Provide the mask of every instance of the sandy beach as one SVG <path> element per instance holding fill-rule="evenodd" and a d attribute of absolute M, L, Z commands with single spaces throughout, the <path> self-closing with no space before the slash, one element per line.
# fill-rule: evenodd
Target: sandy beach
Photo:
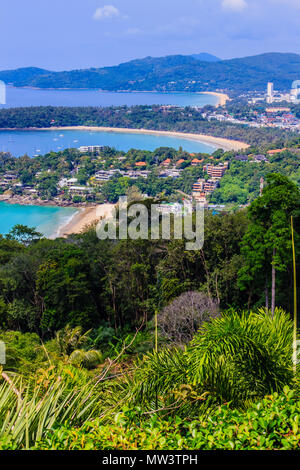
<path fill-rule="evenodd" d="M 97 206 L 80 209 L 68 223 L 64 226 L 60 227 L 58 234 L 59 237 L 65 237 L 71 234 L 76 234 L 80 233 L 88 226 L 98 221 L 102 218 L 108 218 L 111 214 L 115 206 L 112 204 L 102 204 Z"/>
<path fill-rule="evenodd" d="M 226 94 L 218 92 L 201 92 L 201 94 L 204 94 L 216 96 L 219 100 L 217 107 L 221 106 L 225 106 L 227 101 L 230 100 L 229 96 Z"/>
<path fill-rule="evenodd" d="M 244 142 L 201 134 L 187 133 L 167 131 L 161 131 L 145 129 L 116 128 L 112 127 L 79 126 L 67 126 L 65 127 L 37 128 L 22 128 L 0 129 L 1 130 L 7 130 L 14 131 L 12 130 L 43 131 L 60 131 L 77 130 L 97 132 L 127 133 L 130 134 L 143 134 L 174 137 L 210 144 L 219 148 L 226 150 L 232 150 L 236 151 L 245 149 L 250 146 Z"/>

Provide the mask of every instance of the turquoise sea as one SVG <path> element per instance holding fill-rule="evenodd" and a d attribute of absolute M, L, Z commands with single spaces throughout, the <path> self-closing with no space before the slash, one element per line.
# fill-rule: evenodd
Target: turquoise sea
<path fill-rule="evenodd" d="M 77 148 L 83 145 L 103 145 L 126 151 L 131 148 L 153 150 L 162 146 L 170 146 L 178 149 L 180 145 L 189 152 L 201 152 L 212 153 L 216 147 L 190 140 L 173 137 L 109 132 L 71 131 L 0 131 L 0 151 L 10 151 L 15 157 L 27 154 L 31 156 L 44 154 L 52 150 L 57 151 L 67 148 Z M 7 105 L 0 105 L 0 108 L 35 106 L 94 106 L 143 105 L 158 104 L 184 106 L 203 106 L 207 104 L 217 105 L 217 97 L 209 95 L 192 93 L 143 93 L 139 92 L 127 93 L 113 93 L 94 90 L 40 90 L 36 89 L 7 87 Z M 23 224 L 35 228 L 46 236 L 54 236 L 61 225 L 65 225 L 76 212 L 77 208 L 65 208 L 55 207 L 11 205 L 1 201 L 0 206 L 0 234 L 7 234 L 12 227 L 17 224 Z"/>
<path fill-rule="evenodd" d="M 26 225 L 30 227 L 34 227 L 44 235 L 48 237 L 56 235 L 59 227 L 68 223 L 78 210 L 75 208 L 66 208 L 47 206 L 25 206 L 16 204 L 14 205 L 4 202 L 0 202 L 0 234 L 7 234 L 15 224 L 19 224 Z"/>
<path fill-rule="evenodd" d="M 184 150 L 191 152 L 199 152 L 212 153 L 216 148 L 210 145 L 195 141 L 176 137 L 161 136 L 148 134 L 139 134 L 112 132 L 95 132 L 79 130 L 64 130 L 58 131 L 50 130 L 38 131 L 0 131 L 0 151 L 6 151 L 15 156 L 20 156 L 27 153 L 31 157 L 35 155 L 43 155 L 51 151 L 60 151 L 67 148 L 77 148 L 83 145 L 98 145 L 114 147 L 117 149 L 126 151 L 132 148 L 150 150 L 163 146 L 173 147 L 177 149 L 182 146 Z"/>

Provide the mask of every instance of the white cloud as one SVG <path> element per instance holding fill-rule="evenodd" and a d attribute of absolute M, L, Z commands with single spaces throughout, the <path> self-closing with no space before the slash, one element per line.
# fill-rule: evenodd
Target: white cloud
<path fill-rule="evenodd" d="M 247 6 L 247 4 L 246 0 L 222 0 L 222 7 L 225 9 L 229 9 L 235 11 L 240 11 L 244 10 Z"/>
<path fill-rule="evenodd" d="M 139 28 L 128 28 L 125 32 L 125 34 L 130 35 L 136 35 L 141 34 L 144 32 Z"/>
<path fill-rule="evenodd" d="M 105 6 L 97 8 L 97 9 L 94 14 L 93 18 L 96 20 L 102 20 L 120 16 L 120 12 L 115 6 L 111 5 L 105 5 Z"/>

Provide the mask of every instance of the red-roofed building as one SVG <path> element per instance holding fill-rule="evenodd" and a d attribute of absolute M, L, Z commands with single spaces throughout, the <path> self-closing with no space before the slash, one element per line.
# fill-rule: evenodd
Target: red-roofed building
<path fill-rule="evenodd" d="M 280 153 L 288 149 L 284 148 L 283 149 L 279 149 L 271 150 L 268 151 L 267 154 L 272 155 Z"/>
<path fill-rule="evenodd" d="M 145 163 L 147 162 L 136 162 L 135 165 L 136 166 L 140 167 L 148 165 Z"/>
<path fill-rule="evenodd" d="M 171 162 L 171 159 L 167 158 L 169 159 L 166 159 L 163 163 L 162 161 L 162 166 L 169 166 Z"/>
<path fill-rule="evenodd" d="M 191 163 L 193 165 L 191 166 L 196 166 L 204 161 L 202 160 L 198 160 L 200 159 L 196 158 L 194 159 L 193 159 Z"/>

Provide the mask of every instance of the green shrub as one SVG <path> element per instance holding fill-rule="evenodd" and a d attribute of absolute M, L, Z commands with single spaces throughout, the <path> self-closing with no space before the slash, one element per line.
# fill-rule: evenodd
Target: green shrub
<path fill-rule="evenodd" d="M 0 340 L 4 342 L 6 346 L 6 364 L 5 366 L 6 370 L 17 372 L 32 373 L 36 368 L 41 367 L 42 362 L 46 359 L 38 335 L 34 333 L 22 333 L 18 331 L 0 331 Z"/>
<path fill-rule="evenodd" d="M 242 313 L 230 312 L 203 324 L 195 337 L 185 350 L 177 349 L 165 349 L 157 353 L 147 354 L 137 365 L 133 377 L 128 380 L 128 397 L 148 410 L 155 410 L 165 407 L 170 408 L 173 404 L 174 413 L 179 414 L 198 416 L 201 408 L 204 412 L 209 406 L 230 402 L 231 406 L 244 407 L 250 402 L 277 391 L 282 390 L 285 385 L 291 385 L 293 380 L 292 360 L 292 340 L 293 326 L 289 316 L 278 308 L 273 318 L 262 310 L 258 312 Z"/>
<path fill-rule="evenodd" d="M 188 379 L 190 383 L 201 386 L 204 391 L 209 391 L 215 398 L 218 403 L 230 401 L 236 406 L 242 405 L 246 400 L 258 398 L 270 393 L 281 391 L 285 385 L 290 385 L 293 379 L 292 358 L 293 325 L 289 316 L 280 309 L 276 309 L 273 317 L 262 309 L 257 312 L 245 312 L 241 314 L 230 312 L 210 323 L 204 323 L 191 343 L 188 351 L 189 361 Z"/>
<path fill-rule="evenodd" d="M 150 417 L 142 416 L 140 410 L 123 412 L 115 416 L 114 423 L 103 425 L 100 419 L 87 423 L 80 429 L 64 427 L 58 428 L 48 433 L 46 438 L 36 444 L 35 449 L 78 450 L 134 450 L 138 449 L 147 450 L 217 450 L 294 450 L 299 449 L 300 439 L 300 429 L 299 422 L 300 402 L 295 397 L 293 392 L 286 387 L 281 395 L 276 394 L 267 397 L 252 406 L 245 412 L 230 409 L 226 404 L 220 407 L 206 419 L 191 422 L 178 418 L 170 418 L 166 420 L 162 420 L 156 415 Z"/>

